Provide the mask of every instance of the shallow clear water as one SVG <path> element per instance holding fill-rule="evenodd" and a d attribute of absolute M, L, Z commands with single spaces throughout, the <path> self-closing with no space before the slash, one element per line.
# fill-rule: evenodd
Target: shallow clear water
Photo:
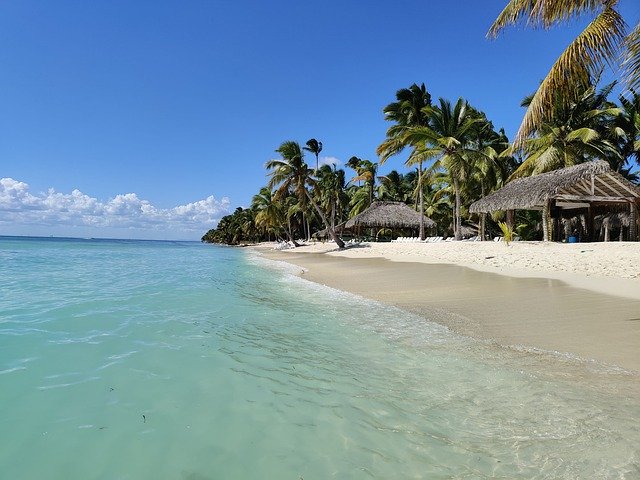
<path fill-rule="evenodd" d="M 163 479 L 276 478 L 280 479 L 379 478 L 640 478 L 639 429 L 640 400 L 626 389 L 638 379 L 617 371 L 576 365 L 571 361 L 493 347 L 455 335 L 421 318 L 347 294 L 310 284 L 242 250 L 183 243 L 0 238 L 0 467 L 3 478 L 93 479 Z"/>

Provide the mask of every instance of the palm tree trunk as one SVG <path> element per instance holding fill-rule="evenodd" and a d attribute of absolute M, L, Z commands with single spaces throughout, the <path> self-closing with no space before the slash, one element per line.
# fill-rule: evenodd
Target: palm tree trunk
<path fill-rule="evenodd" d="M 299 245 L 295 240 L 295 239 L 292 232 L 291 222 L 290 217 L 286 220 L 288 220 L 288 227 L 286 232 L 288 236 L 290 241 L 294 244 L 294 246 L 298 247 Z"/>
<path fill-rule="evenodd" d="M 325 215 L 317 204 L 310 195 L 309 191 L 305 188 L 306 195 L 310 202 L 313 206 L 320 217 L 322 221 L 330 236 L 335 242 L 339 248 L 344 248 L 345 246 L 344 242 L 337 235 L 334 229 L 329 223 Z"/>
<path fill-rule="evenodd" d="M 546 242 L 551 241 L 551 230 L 550 205 L 549 201 L 546 201 L 543 207 L 542 215 L 543 237 L 543 241 Z"/>
<path fill-rule="evenodd" d="M 335 206 L 336 208 L 335 202 L 332 202 L 331 217 L 331 226 L 335 231 Z"/>
<path fill-rule="evenodd" d="M 459 184 L 458 179 L 454 177 L 453 181 L 454 185 L 455 199 L 455 229 L 454 234 L 455 240 L 462 240 L 461 224 L 460 203 L 460 197 Z"/>
<path fill-rule="evenodd" d="M 418 190 L 419 200 L 419 211 L 420 215 L 419 224 L 419 232 L 420 240 L 425 240 L 424 210 L 424 198 L 422 184 L 422 175 L 423 171 L 422 166 L 422 162 L 419 162 L 418 175 L 418 184 L 419 192 Z"/>

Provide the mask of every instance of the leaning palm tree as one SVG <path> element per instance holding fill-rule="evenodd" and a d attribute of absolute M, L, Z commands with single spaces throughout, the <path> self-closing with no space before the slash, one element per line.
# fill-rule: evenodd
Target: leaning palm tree
<path fill-rule="evenodd" d="M 407 162 L 409 166 L 429 160 L 435 160 L 430 169 L 434 171 L 442 168 L 450 175 L 453 184 L 455 197 L 454 228 L 456 241 L 462 239 L 461 207 L 461 182 L 466 182 L 470 175 L 473 159 L 477 157 L 478 153 L 471 144 L 472 130 L 476 127 L 480 120 L 464 99 L 460 98 L 453 107 L 449 101 L 439 98 L 439 106 L 432 107 L 428 106 L 423 109 L 429 118 L 428 126 L 421 126 L 408 129 L 405 134 L 403 141 L 411 145 L 418 145 L 411 154 Z"/>
<path fill-rule="evenodd" d="M 306 203 L 306 199 L 312 205 L 324 224 L 331 238 L 335 241 L 339 248 L 344 248 L 345 244 L 337 235 L 327 219 L 325 215 L 311 195 L 307 186 L 315 186 L 315 179 L 312 177 L 311 172 L 304 160 L 304 156 L 303 151 L 298 143 L 293 141 L 287 141 L 282 143 L 276 151 L 283 158 L 279 159 L 269 160 L 266 164 L 266 168 L 269 172 L 270 179 L 268 184 L 269 188 L 276 188 L 275 198 L 279 198 L 289 192 L 294 193 L 301 204 Z"/>
<path fill-rule="evenodd" d="M 414 151 L 419 145 L 407 143 L 406 138 L 407 130 L 416 127 L 427 126 L 429 120 L 423 109 L 431 105 L 431 97 L 424 84 L 418 85 L 414 83 L 408 88 L 399 89 L 396 93 L 396 102 L 392 102 L 384 108 L 385 120 L 396 123 L 386 131 L 386 139 L 377 149 L 381 165 L 392 156 L 398 154 L 407 147 L 411 147 Z M 420 238 L 425 239 L 423 191 L 419 189 L 418 198 L 420 217 Z M 422 161 L 418 161 L 418 182 L 421 186 L 420 176 L 422 176 L 423 166 Z"/>
<path fill-rule="evenodd" d="M 316 167 L 315 172 L 317 172 L 319 167 L 319 154 L 323 148 L 323 144 L 314 138 L 312 138 L 306 142 L 306 146 L 302 148 L 314 154 L 316 158 Z"/>
<path fill-rule="evenodd" d="M 544 121 L 552 118 L 554 106 L 558 96 L 568 104 L 578 98 L 581 90 L 589 86 L 606 65 L 617 65 L 622 55 L 629 87 L 636 88 L 640 85 L 640 26 L 636 25 L 629 34 L 626 30 L 626 24 L 617 9 L 618 0 L 510 0 L 489 30 L 488 37 L 495 37 L 507 26 L 523 22 L 528 26 L 549 28 L 561 22 L 566 22 L 585 14 L 592 15 L 593 19 L 571 44 L 564 50 L 540 85 L 527 110 L 515 140 L 516 146 L 522 146 L 526 138 Z"/>

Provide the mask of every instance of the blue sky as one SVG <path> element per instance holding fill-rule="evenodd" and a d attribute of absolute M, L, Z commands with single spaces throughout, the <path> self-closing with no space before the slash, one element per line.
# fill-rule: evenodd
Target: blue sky
<path fill-rule="evenodd" d="M 0 179 L 0 234 L 19 234 L 198 239 L 219 217 L 239 206 L 248 206 L 252 195 L 266 182 L 263 165 L 282 141 L 292 139 L 303 143 L 312 136 L 324 142 L 323 155 L 344 162 L 353 155 L 376 161 L 375 148 L 383 139 L 387 125 L 381 111 L 398 89 L 423 81 L 434 97 L 466 98 L 512 137 L 522 117 L 521 98 L 534 90 L 554 60 L 586 22 L 578 22 L 546 32 L 513 28 L 491 42 L 484 36 L 506 0 L 466 1 L 277 1 L 238 0 L 216 1 L 8 1 L 0 2 Z M 638 6 L 627 0 L 626 19 L 638 21 Z M 401 156 L 386 163 L 383 172 L 394 168 L 405 172 Z"/>

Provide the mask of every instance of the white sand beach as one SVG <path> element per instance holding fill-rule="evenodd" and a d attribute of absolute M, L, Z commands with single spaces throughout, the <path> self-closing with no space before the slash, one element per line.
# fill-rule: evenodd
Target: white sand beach
<path fill-rule="evenodd" d="M 364 243 L 340 250 L 331 242 L 313 244 L 283 251 L 273 250 L 274 244 L 263 244 L 257 249 L 268 258 L 285 261 L 302 267 L 301 274 L 306 279 L 400 307 L 437 321 L 460 333 L 492 341 L 501 345 L 523 347 L 573 356 L 620 367 L 640 373 L 640 243 L 606 243 L 566 244 L 535 242 L 513 242 L 508 245 L 496 242 L 388 243 Z"/>

